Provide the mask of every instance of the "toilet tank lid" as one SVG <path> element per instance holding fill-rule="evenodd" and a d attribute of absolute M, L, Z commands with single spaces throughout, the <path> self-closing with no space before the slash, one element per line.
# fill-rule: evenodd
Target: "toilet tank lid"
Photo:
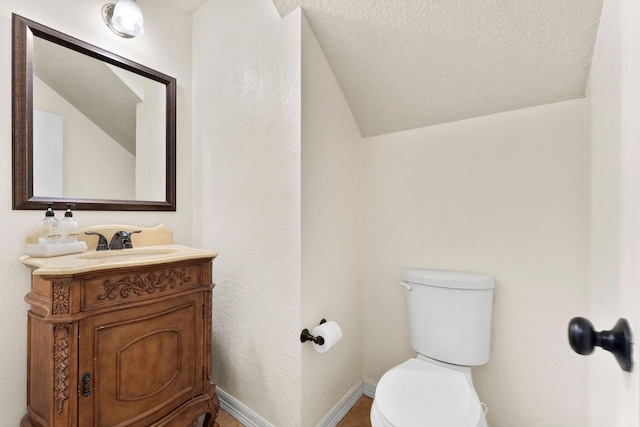
<path fill-rule="evenodd" d="M 485 289 L 493 289 L 495 286 L 495 280 L 489 276 L 478 274 L 419 268 L 406 268 L 404 271 L 404 277 L 405 281 L 417 284 L 440 287 L 458 289 L 480 290 Z"/>

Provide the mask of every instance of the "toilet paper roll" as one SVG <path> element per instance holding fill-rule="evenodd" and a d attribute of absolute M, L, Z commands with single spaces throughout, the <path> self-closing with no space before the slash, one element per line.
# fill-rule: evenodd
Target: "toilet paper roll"
<path fill-rule="evenodd" d="M 313 346 L 316 351 L 320 353 L 324 353 L 330 349 L 339 342 L 342 338 L 342 332 L 340 326 L 334 321 L 328 321 L 311 329 L 311 335 L 316 336 L 321 336 L 324 340 L 324 344 L 320 345 L 313 342 Z"/>

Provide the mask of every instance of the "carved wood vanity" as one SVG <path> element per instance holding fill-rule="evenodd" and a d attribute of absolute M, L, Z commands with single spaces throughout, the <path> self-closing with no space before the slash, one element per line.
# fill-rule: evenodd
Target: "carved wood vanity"
<path fill-rule="evenodd" d="M 219 406 L 214 385 L 210 381 L 211 318 L 212 304 L 212 263 L 217 253 L 170 244 L 140 246 L 133 239 L 134 249 L 99 252 L 92 251 L 52 258 L 23 257 L 21 261 L 33 269 L 31 290 L 24 299 L 31 305 L 28 315 L 27 413 L 20 426 L 83 427 L 130 426 L 134 427 L 195 426 L 203 414 L 205 427 L 214 426 Z"/>

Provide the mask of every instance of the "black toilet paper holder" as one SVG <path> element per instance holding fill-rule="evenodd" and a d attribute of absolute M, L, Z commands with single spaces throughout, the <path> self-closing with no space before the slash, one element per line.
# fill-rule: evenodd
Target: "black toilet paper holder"
<path fill-rule="evenodd" d="M 300 341 L 303 343 L 307 341 L 312 341 L 317 344 L 320 345 L 324 345 L 325 341 L 323 337 L 322 336 L 318 336 L 316 337 L 311 334 L 309 330 L 309 329 L 304 328 L 306 329 L 303 329 L 300 335 Z M 321 325 L 324 323 L 326 323 L 326 319 L 322 319 L 319 324 Z"/>

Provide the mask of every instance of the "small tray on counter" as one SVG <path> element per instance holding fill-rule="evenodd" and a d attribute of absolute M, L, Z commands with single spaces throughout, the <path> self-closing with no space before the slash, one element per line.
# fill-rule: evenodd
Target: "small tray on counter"
<path fill-rule="evenodd" d="M 27 244 L 24 248 L 24 254 L 33 257 L 51 257 L 72 254 L 87 251 L 87 244 L 83 241 L 79 241 L 75 242 L 71 242 L 51 244 Z"/>

